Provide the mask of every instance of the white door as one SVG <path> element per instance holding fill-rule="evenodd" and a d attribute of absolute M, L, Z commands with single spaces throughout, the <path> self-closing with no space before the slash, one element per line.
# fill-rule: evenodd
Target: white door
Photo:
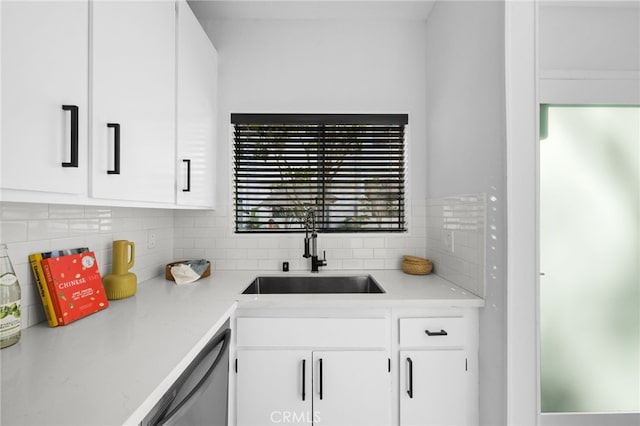
<path fill-rule="evenodd" d="M 311 352 L 307 351 L 272 350 L 241 350 L 236 354 L 238 363 L 236 388 L 237 402 L 237 408 L 236 417 L 238 426 L 261 426 L 275 424 L 300 425 L 310 425 L 313 421 L 311 386 Z"/>
<path fill-rule="evenodd" d="M 335 425 L 349 426 L 364 425 L 370 426 L 377 425 L 386 426 L 391 424 L 391 379 L 388 364 L 388 354 L 384 351 L 314 351 L 313 356 L 314 373 L 313 394 L 313 406 L 314 424 L 326 426 Z"/>
<path fill-rule="evenodd" d="M 561 424 L 569 419 L 582 424 L 624 422 L 640 419 L 640 221 L 640 107 L 584 106 L 550 105 L 543 108 L 543 130 L 540 143 L 540 229 L 540 388 L 542 424 Z"/>
<path fill-rule="evenodd" d="M 97 198 L 174 203 L 175 195 L 175 3 L 166 1 L 98 1 L 93 3 L 92 25 L 93 43 L 92 56 L 93 94 L 91 195 Z"/>
<path fill-rule="evenodd" d="M 1 188 L 76 194 L 85 194 L 87 182 L 87 136 L 88 74 L 88 1 L 58 2 L 2 1 L 2 61 L 2 101 Z"/>
<path fill-rule="evenodd" d="M 466 359 L 464 350 L 423 350 L 419 351 L 400 351 L 400 426 L 426 426 L 465 425 L 469 424 L 467 413 Z"/>
<path fill-rule="evenodd" d="M 206 207 L 213 207 L 215 196 L 215 143 L 216 121 L 217 55 L 214 47 L 186 2 L 181 0 L 178 4 L 178 48 L 177 93 L 177 203 L 183 205 Z"/>

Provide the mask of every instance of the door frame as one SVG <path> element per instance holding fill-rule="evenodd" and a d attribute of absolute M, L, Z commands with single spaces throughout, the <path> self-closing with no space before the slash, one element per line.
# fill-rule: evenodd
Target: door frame
<path fill-rule="evenodd" d="M 539 110 L 542 103 L 569 104 L 640 104 L 640 73 L 602 73 L 593 78 L 593 74 L 572 80 L 547 76 L 541 80 L 538 70 L 538 0 L 505 0 L 505 53 L 507 204 L 507 386 L 507 421 L 509 425 L 579 426 L 602 425 L 623 426 L 640 424 L 640 413 L 541 414 L 540 406 L 539 357 L 540 342 L 539 333 L 539 239 L 538 235 L 539 199 Z"/>

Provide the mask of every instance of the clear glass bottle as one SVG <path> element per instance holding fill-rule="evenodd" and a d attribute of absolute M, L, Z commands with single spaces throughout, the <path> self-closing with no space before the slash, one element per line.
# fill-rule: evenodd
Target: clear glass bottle
<path fill-rule="evenodd" d="M 0 348 L 4 348 L 18 342 L 21 335 L 21 295 L 20 286 L 7 252 L 7 248 L 5 244 L 0 244 Z"/>

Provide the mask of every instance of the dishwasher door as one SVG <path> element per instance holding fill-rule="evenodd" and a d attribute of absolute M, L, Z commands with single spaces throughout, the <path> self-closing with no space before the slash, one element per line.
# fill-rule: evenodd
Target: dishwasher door
<path fill-rule="evenodd" d="M 145 418 L 142 423 L 143 426 L 201 426 L 205 425 L 218 426 L 227 426 L 229 355 L 229 347 L 231 336 L 231 330 L 226 326 L 212 338 L 158 403 Z"/>

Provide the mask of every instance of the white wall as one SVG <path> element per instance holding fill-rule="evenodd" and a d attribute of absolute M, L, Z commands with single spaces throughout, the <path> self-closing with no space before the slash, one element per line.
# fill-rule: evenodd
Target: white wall
<path fill-rule="evenodd" d="M 554 71 L 592 72 L 607 71 L 632 71 L 636 73 L 640 70 L 640 8 L 635 1 L 618 2 L 596 1 L 580 4 L 568 2 L 548 1 L 541 3 L 539 13 L 539 67 L 541 76 Z"/>
<path fill-rule="evenodd" d="M 427 182 L 429 199 L 440 198 L 462 194 L 485 193 L 487 198 L 486 239 L 486 306 L 480 313 L 480 407 L 481 424 L 490 425 L 506 424 L 506 324 L 506 282 L 505 259 L 506 255 L 505 142 L 504 35 L 504 3 L 500 1 L 462 2 L 436 2 L 427 23 Z"/>
<path fill-rule="evenodd" d="M 357 19 L 223 19 L 205 21 L 205 28 L 217 49 L 219 61 L 219 107 L 218 159 L 216 170 L 218 202 L 215 212 L 176 212 L 176 257 L 205 257 L 213 259 L 215 268 L 277 270 L 284 260 L 290 261 L 292 269 L 308 269 L 308 260 L 301 259 L 303 243 L 299 235 L 276 235 L 262 236 L 233 234 L 232 169 L 232 131 L 230 125 L 230 114 L 243 112 L 320 113 L 409 113 L 408 160 L 408 220 L 410 232 L 406 234 L 366 235 L 320 235 L 319 250 L 327 250 L 328 269 L 372 269 L 399 268 L 402 254 L 425 255 L 426 239 L 425 212 L 426 188 L 426 129 L 425 125 L 426 25 L 424 20 Z"/>
<path fill-rule="evenodd" d="M 614 99 L 616 103 L 640 104 L 640 4 L 636 1 L 626 1 L 618 2 L 593 0 L 589 2 L 573 2 L 545 1 L 540 4 L 538 22 L 539 102 L 544 103 L 591 103 L 610 104 Z"/>
<path fill-rule="evenodd" d="M 205 26 L 219 53 L 219 161 L 217 165 L 218 191 L 221 200 L 230 200 L 229 168 L 231 164 L 229 116 L 232 112 L 389 113 L 408 113 L 410 125 L 409 160 L 411 192 L 414 198 L 425 198 L 424 167 L 426 145 L 425 132 L 425 41 L 426 27 L 424 21 L 294 20 L 210 20 Z"/>

